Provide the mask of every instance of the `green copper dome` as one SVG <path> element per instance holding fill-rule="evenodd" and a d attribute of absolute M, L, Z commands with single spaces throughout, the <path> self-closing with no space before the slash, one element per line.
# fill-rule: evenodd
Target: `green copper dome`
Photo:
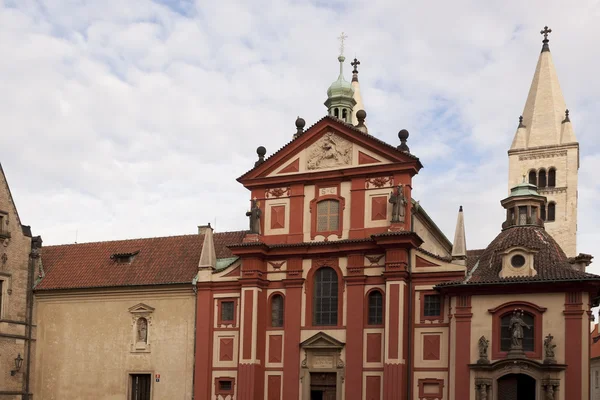
<path fill-rule="evenodd" d="M 353 98 L 354 93 L 354 89 L 351 83 L 345 80 L 343 73 L 343 63 L 345 60 L 345 56 L 339 56 L 338 59 L 340 63 L 340 73 L 338 79 L 331 84 L 327 91 L 328 98 L 344 96 L 343 97 Z"/>

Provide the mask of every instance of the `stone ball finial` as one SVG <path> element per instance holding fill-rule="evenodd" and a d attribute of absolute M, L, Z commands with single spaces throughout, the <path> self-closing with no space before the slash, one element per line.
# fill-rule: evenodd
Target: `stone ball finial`
<path fill-rule="evenodd" d="M 368 130 L 365 124 L 365 119 L 367 115 L 366 111 L 365 111 L 361 109 L 356 112 L 356 117 L 358 121 L 356 128 L 358 129 L 364 133 L 368 133 Z"/>
<path fill-rule="evenodd" d="M 258 159 L 255 163 L 254 165 L 255 167 L 263 163 L 264 161 L 264 157 L 266 154 L 266 148 L 262 146 L 259 146 L 256 150 L 257 156 L 258 154 Z"/>
<path fill-rule="evenodd" d="M 399 131 L 398 136 L 401 142 L 401 143 L 397 148 L 398 150 L 403 151 L 408 153 L 411 151 L 410 150 L 406 142 L 409 136 L 409 132 L 405 129 L 403 129 Z"/>
<path fill-rule="evenodd" d="M 301 135 L 304 131 L 304 128 L 306 123 L 304 119 L 298 116 L 295 122 L 295 125 L 297 130 L 295 134 L 294 135 L 294 139 Z"/>
<path fill-rule="evenodd" d="M 356 114 L 357 120 L 360 121 L 366 119 L 367 114 L 366 111 L 361 109 L 362 110 L 358 110 Z"/>

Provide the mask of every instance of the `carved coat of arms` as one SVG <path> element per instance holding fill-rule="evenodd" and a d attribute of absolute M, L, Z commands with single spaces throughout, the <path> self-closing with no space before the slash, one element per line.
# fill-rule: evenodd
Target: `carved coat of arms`
<path fill-rule="evenodd" d="M 329 132 L 314 143 L 307 149 L 307 170 L 314 170 L 349 165 L 352 163 L 352 143 L 333 133 Z"/>

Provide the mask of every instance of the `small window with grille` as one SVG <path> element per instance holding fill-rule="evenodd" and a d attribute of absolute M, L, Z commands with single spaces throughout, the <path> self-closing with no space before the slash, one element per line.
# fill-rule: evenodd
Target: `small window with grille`
<path fill-rule="evenodd" d="M 379 290 L 375 290 L 369 293 L 368 300 L 368 325 L 383 325 L 383 295 Z"/>
<path fill-rule="evenodd" d="M 436 294 L 429 295 L 424 295 L 424 302 L 423 307 L 424 305 L 423 315 L 426 317 L 436 317 L 441 316 L 441 296 Z"/>
<path fill-rule="evenodd" d="M 339 214 L 340 208 L 339 201 L 335 200 L 324 200 L 317 203 L 317 232 L 326 232 L 337 231 L 339 228 Z"/>
<path fill-rule="evenodd" d="M 283 327 L 284 321 L 284 300 L 282 295 L 277 294 L 272 296 L 271 303 L 271 327 Z"/>

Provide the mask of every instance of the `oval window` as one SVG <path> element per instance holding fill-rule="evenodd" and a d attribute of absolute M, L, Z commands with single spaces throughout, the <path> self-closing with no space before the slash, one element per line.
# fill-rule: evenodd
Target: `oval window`
<path fill-rule="evenodd" d="M 511 265 L 514 267 L 518 268 L 522 267 L 525 263 L 525 257 L 521 255 L 514 255 L 511 259 Z"/>

